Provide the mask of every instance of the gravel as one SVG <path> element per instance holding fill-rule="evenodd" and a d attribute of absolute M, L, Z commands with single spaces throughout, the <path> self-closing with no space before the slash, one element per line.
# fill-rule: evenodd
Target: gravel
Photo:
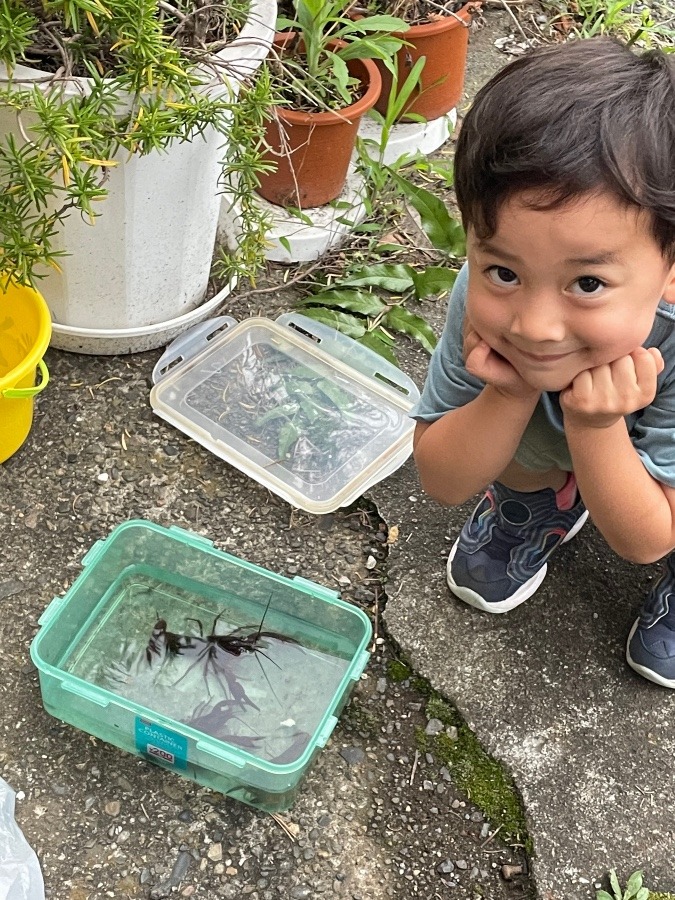
<path fill-rule="evenodd" d="M 386 544 L 376 538 L 387 530 L 366 500 L 323 518 L 302 514 L 156 419 L 148 405 L 148 376 L 156 357 L 152 354 L 116 359 L 87 358 L 50 351 L 47 356 L 53 382 L 39 401 L 33 430 L 24 449 L 0 468 L 0 518 L 4 524 L 0 556 L 0 631 L 4 670 L 0 686 L 0 774 L 17 792 L 17 819 L 41 861 L 49 899 L 217 896 L 269 900 L 293 897 L 431 898 L 452 889 L 456 897 L 520 898 L 529 882 L 508 883 L 500 876 L 502 863 L 522 863 L 520 851 L 493 843 L 482 849 L 484 823 L 478 810 L 453 787 L 450 773 L 430 754 L 417 754 L 416 732 L 428 728 L 423 699 L 412 682 L 392 683 L 389 666 L 396 653 L 382 636 L 329 743 L 310 772 L 292 809 L 276 819 L 103 743 L 47 715 L 42 706 L 37 673 L 28 656 L 40 615 L 53 596 L 61 596 L 81 571 L 84 552 L 126 518 L 139 517 L 205 534 L 220 548 L 287 576 L 294 573 L 336 589 L 375 618 L 385 602 Z M 378 555 L 375 569 L 365 566 L 375 547 Z M 174 456 L 164 453 L 169 441 L 179 450 Z"/>

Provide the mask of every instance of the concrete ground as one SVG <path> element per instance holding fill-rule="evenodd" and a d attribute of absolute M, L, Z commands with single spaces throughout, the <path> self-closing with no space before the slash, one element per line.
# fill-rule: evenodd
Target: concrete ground
<path fill-rule="evenodd" d="M 389 633 L 403 648 L 412 666 L 455 704 L 484 746 L 509 769 L 521 795 L 534 848 L 532 867 L 538 897 L 554 900 L 589 897 L 591 885 L 612 866 L 626 875 L 640 867 L 651 890 L 672 891 L 675 887 L 673 864 L 675 841 L 672 814 L 674 728 L 672 695 L 637 676 L 624 662 L 625 639 L 647 589 L 659 571 L 657 566 L 633 567 L 611 553 L 591 524 L 551 562 L 547 578 L 535 597 L 506 616 L 489 616 L 455 601 L 445 585 L 445 567 L 448 551 L 472 506 L 448 512 L 422 496 L 413 466 L 409 464 L 372 492 L 383 520 L 399 526 L 399 542 L 390 550 L 385 623 Z"/>
<path fill-rule="evenodd" d="M 400 643 L 414 668 L 453 701 L 485 747 L 510 770 L 521 795 L 534 848 L 532 871 L 539 897 L 552 900 L 593 896 L 590 886 L 612 866 L 626 879 L 633 870 L 642 869 L 651 891 L 675 892 L 675 830 L 671 816 L 675 774 L 675 696 L 637 676 L 625 663 L 625 640 L 660 566 L 634 566 L 620 559 L 609 549 L 591 522 L 550 563 L 548 576 L 534 598 L 505 616 L 485 615 L 453 599 L 446 587 L 444 570 L 448 552 L 473 505 L 448 511 L 424 497 L 411 462 L 371 492 L 379 513 L 389 525 L 399 524 L 400 539 L 389 554 L 385 624 L 391 637 Z M 476 90 L 501 64 L 490 46 L 497 20 L 487 11 L 487 31 L 474 37 L 467 92 Z M 409 354 L 406 369 L 422 384 L 427 360 Z M 502 19 L 503 34 L 511 28 L 508 19 Z M 443 319 L 430 317 L 440 329 Z"/>
<path fill-rule="evenodd" d="M 484 616 L 451 599 L 444 582 L 445 556 L 470 507 L 448 512 L 423 497 L 410 461 L 348 509 L 321 518 L 298 512 L 154 416 L 149 407 L 150 376 L 159 352 L 107 359 L 48 352 L 53 381 L 38 401 L 33 429 L 23 449 L 0 468 L 0 638 L 4 671 L 0 681 L 0 774 L 17 792 L 17 819 L 40 859 L 49 900 L 100 898 L 223 897 L 280 900 L 340 896 L 355 900 L 423 898 L 589 900 L 608 869 L 615 866 L 624 880 L 639 867 L 652 890 L 675 890 L 673 807 L 674 697 L 635 676 L 623 660 L 624 639 L 658 566 L 633 567 L 615 558 L 590 524 L 552 563 L 545 583 L 533 599 L 506 617 Z M 45 606 L 71 585 L 90 546 L 118 524 L 135 516 L 196 531 L 215 541 L 216 546 L 289 577 L 297 574 L 333 588 L 369 612 L 378 629 L 370 665 L 292 809 L 275 819 L 91 738 L 45 714 L 29 649 Z M 435 754 L 420 752 L 419 733 L 429 727 L 425 693 L 414 678 L 393 678 L 396 653 L 456 707 L 485 748 L 511 773 L 524 807 L 533 852 L 526 861 L 517 841 L 501 844 L 500 835 Z M 492 16 L 469 74 L 470 89 L 506 60 L 493 47 L 494 36 L 509 32 L 508 18 Z M 283 298 L 236 302 L 227 311 L 241 318 L 262 306 L 270 317 L 281 311 Z M 421 384 L 427 358 L 409 345 L 403 351 L 404 368 Z M 425 307 L 425 315 L 440 326 L 444 310 Z"/>
<path fill-rule="evenodd" d="M 524 867 L 523 850 L 502 843 L 494 825 L 455 783 L 442 760 L 420 749 L 418 735 L 427 729 L 426 698 L 412 678 L 395 674 L 393 646 L 381 635 L 388 531 L 369 499 L 327 516 L 302 514 L 156 417 L 149 406 L 150 376 L 159 352 L 112 358 L 87 357 L 50 350 L 47 355 L 52 381 L 37 403 L 33 427 L 24 447 L 0 467 L 0 638 L 3 665 L 0 681 L 0 775 L 17 793 L 16 818 L 40 860 L 49 900 L 186 897 L 286 900 L 337 896 L 353 900 L 443 896 L 445 892 L 488 900 L 519 900 L 533 896 L 527 873 L 505 881 L 502 866 Z M 114 527 L 132 518 L 183 528 L 209 538 L 217 548 L 291 578 L 298 575 L 335 590 L 370 614 L 376 628 L 371 660 L 327 746 L 306 778 L 292 808 L 275 818 L 104 743 L 48 715 L 42 707 L 40 685 L 28 652 L 41 616 L 53 597 L 61 597 L 81 572 L 83 556 L 97 540 L 106 540 Z M 110 663 L 116 663 L 119 653 L 111 642 Z M 283 674 L 268 665 L 271 681 Z M 152 621 L 165 610 L 151 610 Z"/>

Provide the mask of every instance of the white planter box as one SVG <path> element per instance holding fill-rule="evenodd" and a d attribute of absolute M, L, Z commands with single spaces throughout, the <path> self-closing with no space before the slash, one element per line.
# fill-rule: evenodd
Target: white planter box
<path fill-rule="evenodd" d="M 176 319 L 187 328 L 200 318 L 187 315 L 201 306 L 206 291 L 216 235 L 220 205 L 218 185 L 227 136 L 211 130 L 189 142 L 175 143 L 165 152 L 129 157 L 125 150 L 118 154 L 119 165 L 109 170 L 108 197 L 97 206 L 98 216 L 93 226 L 76 211 L 70 214 L 53 243 L 70 254 L 60 260 L 61 274 L 50 269 L 39 285 L 54 320 L 52 346 L 92 353 L 128 352 L 129 334 L 122 334 L 116 350 L 114 331 L 136 332 L 150 326 L 152 348 L 161 346 L 176 335 Z M 267 54 L 274 32 L 276 0 L 252 0 L 249 19 L 240 36 L 218 55 L 235 73 L 229 90 L 236 92 L 240 78 L 254 71 Z M 13 112 L 0 108 L 0 136 L 10 130 L 17 134 Z M 15 77 L 40 77 L 43 73 L 19 66 Z M 89 89 L 88 79 L 79 79 L 69 90 L 85 92 Z M 228 90 L 215 82 L 204 89 Z M 106 332 L 99 349 L 98 334 Z M 72 339 L 73 331 L 78 335 L 75 347 Z"/>

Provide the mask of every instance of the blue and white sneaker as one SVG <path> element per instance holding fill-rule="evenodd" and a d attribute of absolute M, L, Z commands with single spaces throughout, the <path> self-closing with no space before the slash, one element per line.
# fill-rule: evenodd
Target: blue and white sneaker
<path fill-rule="evenodd" d="M 546 575 L 548 558 L 562 544 L 574 537 L 586 521 L 588 513 L 578 494 L 572 508 L 563 510 L 558 507 L 557 496 L 553 489 L 530 492 L 516 492 L 495 481 L 484 494 L 451 550 L 447 566 L 447 580 L 451 591 L 464 602 L 486 612 L 503 613 L 513 609 L 533 595 Z"/>
<path fill-rule="evenodd" d="M 642 676 L 664 687 L 675 688 L 675 553 L 671 553 L 667 559 L 664 573 L 648 595 L 640 616 L 633 625 L 627 641 L 626 658 L 629 665 Z"/>

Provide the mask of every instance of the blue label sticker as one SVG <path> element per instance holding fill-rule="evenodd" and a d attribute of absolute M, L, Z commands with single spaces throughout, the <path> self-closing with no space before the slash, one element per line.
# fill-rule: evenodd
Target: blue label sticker
<path fill-rule="evenodd" d="M 187 769 L 187 753 L 188 743 L 186 737 L 142 718 L 136 716 L 135 723 L 135 741 L 137 750 L 143 755 L 155 762 L 180 769 Z"/>

